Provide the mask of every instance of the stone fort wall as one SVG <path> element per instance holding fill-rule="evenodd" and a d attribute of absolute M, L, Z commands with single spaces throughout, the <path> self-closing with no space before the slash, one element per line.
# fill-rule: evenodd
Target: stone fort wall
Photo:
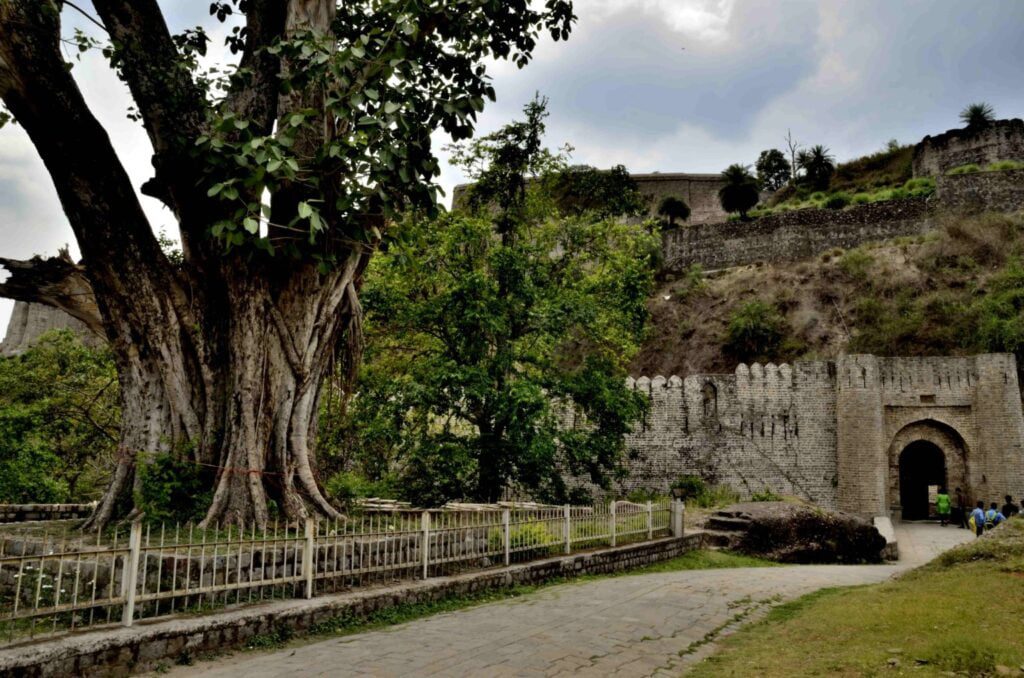
<path fill-rule="evenodd" d="M 88 345 L 95 346 L 101 345 L 104 339 L 96 335 L 83 323 L 59 309 L 41 304 L 16 301 L 3 340 L 0 344 L 0 356 L 12 356 L 23 352 L 29 348 L 45 333 L 52 330 L 65 329 L 72 331 Z"/>
<path fill-rule="evenodd" d="M 934 136 L 927 136 L 915 146 L 912 162 L 912 170 L 915 177 L 942 175 L 950 169 L 967 164 L 983 165 L 1002 160 L 1024 160 L 1024 119 L 999 120 L 980 130 L 956 129 Z"/>
<path fill-rule="evenodd" d="M 646 199 L 648 206 L 648 216 L 654 217 L 662 200 L 668 196 L 683 199 L 692 211 L 687 223 L 692 224 L 701 224 L 725 221 L 729 216 L 721 207 L 718 192 L 725 184 L 720 174 L 654 173 L 648 174 L 632 174 L 631 176 L 637 183 L 639 191 Z"/>
<path fill-rule="evenodd" d="M 1024 494 L 1024 421 L 1016 360 L 1011 353 L 950 358 L 883 358 L 866 355 L 842 356 L 838 361 L 798 362 L 792 365 L 740 365 L 733 374 L 629 380 L 630 386 L 650 396 L 650 411 L 627 439 L 629 474 L 616 489 L 625 492 L 637 489 L 666 491 L 680 475 L 699 475 L 708 481 L 731 486 L 745 498 L 764 490 L 802 497 L 823 506 L 871 516 L 900 514 L 900 459 L 906 446 L 917 441 L 930 441 L 943 452 L 948 486 L 964 488 L 971 497 L 991 501 Z"/>

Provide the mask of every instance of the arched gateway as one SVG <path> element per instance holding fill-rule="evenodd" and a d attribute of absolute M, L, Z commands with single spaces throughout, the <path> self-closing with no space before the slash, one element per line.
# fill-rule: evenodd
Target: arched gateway
<path fill-rule="evenodd" d="M 966 488 L 968 475 L 966 466 L 967 450 L 963 437 L 952 427 L 945 423 L 933 420 L 923 420 L 907 425 L 896 434 L 889 448 L 890 483 L 889 492 L 890 514 L 907 520 L 927 519 L 934 512 L 933 499 L 935 490 L 945 487 L 952 493 L 956 487 Z"/>

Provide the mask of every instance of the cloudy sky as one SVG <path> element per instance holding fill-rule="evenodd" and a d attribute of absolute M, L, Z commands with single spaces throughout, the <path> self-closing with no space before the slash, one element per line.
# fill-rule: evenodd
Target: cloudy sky
<path fill-rule="evenodd" d="M 827 145 L 841 161 L 874 151 L 894 137 L 904 143 L 956 126 L 958 110 L 979 99 L 991 103 L 1000 117 L 1024 117 L 1024 93 L 1019 76 L 1024 59 L 1024 0 L 818 0 L 575 0 L 578 26 L 568 43 L 543 43 L 534 62 L 523 71 L 502 63 L 492 69 L 499 100 L 481 116 L 480 131 L 490 131 L 513 118 L 536 91 L 550 98 L 549 143 L 574 145 L 574 162 L 606 167 L 621 163 L 636 172 L 665 171 L 717 172 L 733 162 L 752 163 L 761 149 L 780 146 L 788 128 L 801 143 Z M 20 127 L 9 126 L 0 131 L 0 255 L 19 258 L 51 253 L 74 240 L 44 168 Z M 86 55 L 74 71 L 85 94 L 109 132 L 137 187 L 149 177 L 150 148 L 142 128 L 124 117 L 128 94 L 97 55 Z M 205 14 L 208 3 L 192 0 L 165 0 L 164 4 L 173 31 L 203 23 L 219 45 L 225 31 Z M 173 219 L 157 202 L 142 199 L 155 227 L 173 233 Z M 463 178 L 447 166 L 441 184 L 448 190 Z M 11 303 L 0 299 L 0 334 L 5 327 Z M 67 9 L 66 26 L 89 26 Z"/>

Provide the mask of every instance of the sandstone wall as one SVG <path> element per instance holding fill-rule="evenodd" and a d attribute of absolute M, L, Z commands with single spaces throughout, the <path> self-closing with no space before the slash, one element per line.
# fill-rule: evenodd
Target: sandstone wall
<path fill-rule="evenodd" d="M 682 475 L 692 474 L 733 487 L 747 499 L 754 493 L 765 490 L 800 496 L 832 509 L 837 505 L 836 482 L 835 377 L 833 366 L 824 362 L 805 362 L 794 365 L 740 365 L 734 375 L 707 375 L 649 379 L 645 377 L 630 382 L 632 387 L 650 395 L 650 412 L 627 439 L 630 475 L 622 483 L 622 491 L 641 488 L 667 491 L 671 483 Z"/>
<path fill-rule="evenodd" d="M 956 129 L 934 136 L 927 136 L 915 146 L 912 164 L 914 177 L 938 176 L 955 167 L 972 163 L 982 165 L 1001 160 L 1024 160 L 1024 119 L 999 120 L 982 130 Z"/>
<path fill-rule="evenodd" d="M 927 201 L 923 199 L 905 199 L 863 205 L 843 210 L 811 209 L 793 211 L 761 218 L 748 222 L 735 221 L 701 225 L 686 225 L 663 233 L 663 253 L 665 270 L 681 271 L 696 263 L 709 270 L 749 264 L 761 261 L 772 262 L 794 261 L 811 257 L 836 247 L 851 248 L 868 242 L 903 236 L 917 235 L 929 231 L 933 226 Z"/>
<path fill-rule="evenodd" d="M 638 185 L 641 194 L 646 198 L 649 208 L 648 215 L 654 218 L 662 200 L 667 197 L 675 197 L 684 200 L 691 209 L 691 213 L 688 223 L 693 224 L 711 223 L 725 221 L 729 215 L 722 210 L 718 196 L 718 191 L 725 183 L 718 174 L 652 173 L 631 175 Z"/>
<path fill-rule="evenodd" d="M 1013 211 L 1024 210 L 1024 170 L 1010 170 L 1006 171 L 991 171 L 952 175 L 941 175 L 936 178 L 937 193 L 943 206 L 960 212 L 995 211 Z"/>
<path fill-rule="evenodd" d="M 0 346 L 0 356 L 9 356 L 18 354 L 30 348 L 42 334 L 52 330 L 65 329 L 72 331 L 90 345 L 99 345 L 104 341 L 87 328 L 85 324 L 58 309 L 40 304 L 17 301 L 15 305 L 8 323 L 6 334 Z"/>

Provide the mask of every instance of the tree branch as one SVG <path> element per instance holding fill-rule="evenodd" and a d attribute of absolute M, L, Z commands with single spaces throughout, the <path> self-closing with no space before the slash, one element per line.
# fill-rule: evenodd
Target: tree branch
<path fill-rule="evenodd" d="M 86 324 L 95 333 L 104 337 L 103 324 L 91 285 L 87 279 L 83 268 L 72 261 L 66 249 L 62 249 L 59 256 L 45 259 L 38 256 L 26 261 L 0 258 L 0 266 L 10 273 L 9 279 L 0 284 L 0 296 L 22 301 L 42 304 L 58 308 Z"/>

